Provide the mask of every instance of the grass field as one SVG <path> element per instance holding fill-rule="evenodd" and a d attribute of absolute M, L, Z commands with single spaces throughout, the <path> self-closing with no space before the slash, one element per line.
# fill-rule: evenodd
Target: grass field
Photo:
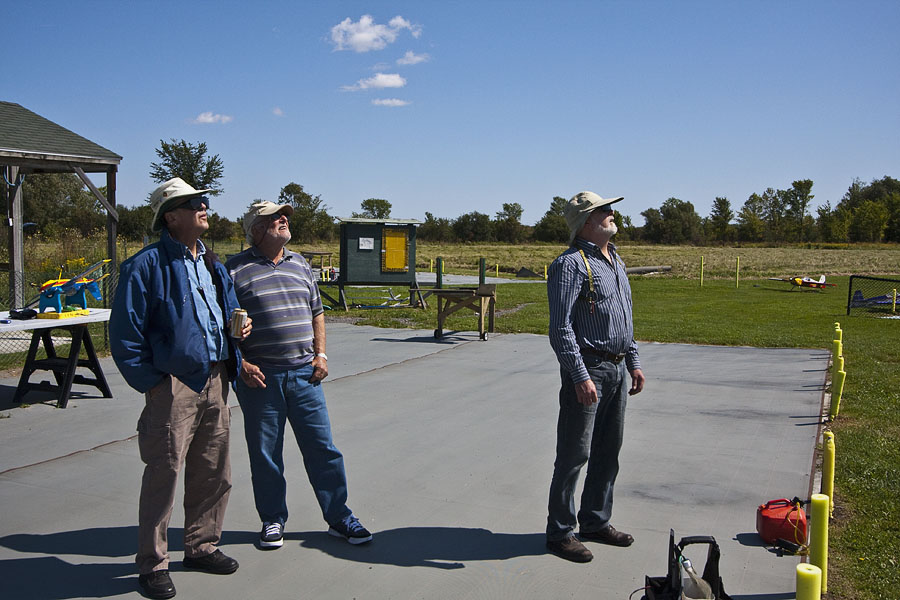
<path fill-rule="evenodd" d="M 762 279 L 742 280 L 738 289 L 730 279 L 707 281 L 702 289 L 696 280 L 673 277 L 631 277 L 634 300 L 636 337 L 641 340 L 721 345 L 830 348 L 834 322 L 842 323 L 847 376 L 839 418 L 832 424 L 837 446 L 836 489 L 837 506 L 832 526 L 828 597 L 852 600 L 900 597 L 900 396 L 900 351 L 900 321 L 845 314 L 848 276 L 828 277 L 839 287 L 825 291 L 790 291 L 789 285 Z M 547 333 L 547 304 L 545 283 L 519 283 L 498 285 L 496 331 L 504 333 Z M 410 309 L 330 311 L 328 319 L 352 319 L 357 323 L 388 327 L 435 328 L 436 318 L 434 302 L 428 310 Z M 477 330 L 476 317 L 456 314 L 446 324 L 447 330 Z M 710 365 L 710 378 L 716 377 L 715 366 Z M 772 265 L 770 272 L 787 273 Z"/>

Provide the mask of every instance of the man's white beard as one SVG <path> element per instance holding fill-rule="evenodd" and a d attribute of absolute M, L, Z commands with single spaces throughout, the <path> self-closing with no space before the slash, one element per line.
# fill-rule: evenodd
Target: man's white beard
<path fill-rule="evenodd" d="M 598 226 L 599 231 L 603 232 L 611 237 L 616 234 L 617 234 L 618 230 L 617 226 L 615 222 L 611 222 L 609 227 Z"/>

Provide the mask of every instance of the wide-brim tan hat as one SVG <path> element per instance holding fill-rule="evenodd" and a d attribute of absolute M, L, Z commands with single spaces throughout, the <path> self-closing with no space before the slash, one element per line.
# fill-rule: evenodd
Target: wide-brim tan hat
<path fill-rule="evenodd" d="M 180 178 L 176 177 L 163 183 L 151 193 L 150 205 L 153 211 L 153 217 L 151 229 L 155 233 L 159 233 L 163 226 L 163 215 L 182 201 L 189 198 L 202 195 L 214 190 L 206 189 L 197 190 Z"/>
<path fill-rule="evenodd" d="M 242 226 L 248 243 L 253 244 L 251 229 L 254 222 L 258 217 L 276 214 L 283 214 L 289 217 L 293 214 L 294 210 L 292 206 L 288 204 L 283 204 L 279 205 L 269 201 L 258 201 L 253 203 L 243 217 Z"/>
<path fill-rule="evenodd" d="M 569 243 L 572 243 L 577 233 L 584 225 L 589 216 L 592 211 L 603 206 L 610 205 L 624 200 L 624 197 L 604 198 L 590 191 L 582 191 L 570 199 L 564 210 L 564 216 L 568 227 L 570 231 Z"/>

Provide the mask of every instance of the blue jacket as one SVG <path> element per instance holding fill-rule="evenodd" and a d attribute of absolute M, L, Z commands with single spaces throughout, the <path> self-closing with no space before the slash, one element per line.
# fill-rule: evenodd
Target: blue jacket
<path fill-rule="evenodd" d="M 210 367 L 204 332 L 199 324 L 187 274 L 184 266 L 182 245 L 176 241 L 164 229 L 160 241 L 148 246 L 121 264 L 119 278 L 109 324 L 112 357 L 127 383 L 139 392 L 145 393 L 170 373 L 199 394 L 209 379 Z M 208 251 L 205 257 L 217 290 L 217 300 L 227 323 L 233 309 L 239 308 L 232 281 L 223 265 Z M 241 357 L 236 344 L 226 335 L 229 358 L 226 362 L 229 378 L 233 379 L 240 367 Z"/>

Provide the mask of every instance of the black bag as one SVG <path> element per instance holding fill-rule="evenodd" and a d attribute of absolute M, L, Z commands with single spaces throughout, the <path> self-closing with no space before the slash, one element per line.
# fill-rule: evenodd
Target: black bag
<path fill-rule="evenodd" d="M 682 538 L 676 546 L 674 539 L 674 530 L 670 530 L 670 535 L 668 553 L 668 572 L 667 576 L 645 578 L 645 592 L 644 600 L 682 600 L 682 574 L 679 560 L 682 552 L 685 547 L 692 544 L 709 544 L 706 563 L 702 573 L 702 578 L 711 586 L 714 598 L 718 600 L 732 600 L 730 596 L 725 593 L 719 570 L 720 549 L 713 536 L 690 536 Z"/>

